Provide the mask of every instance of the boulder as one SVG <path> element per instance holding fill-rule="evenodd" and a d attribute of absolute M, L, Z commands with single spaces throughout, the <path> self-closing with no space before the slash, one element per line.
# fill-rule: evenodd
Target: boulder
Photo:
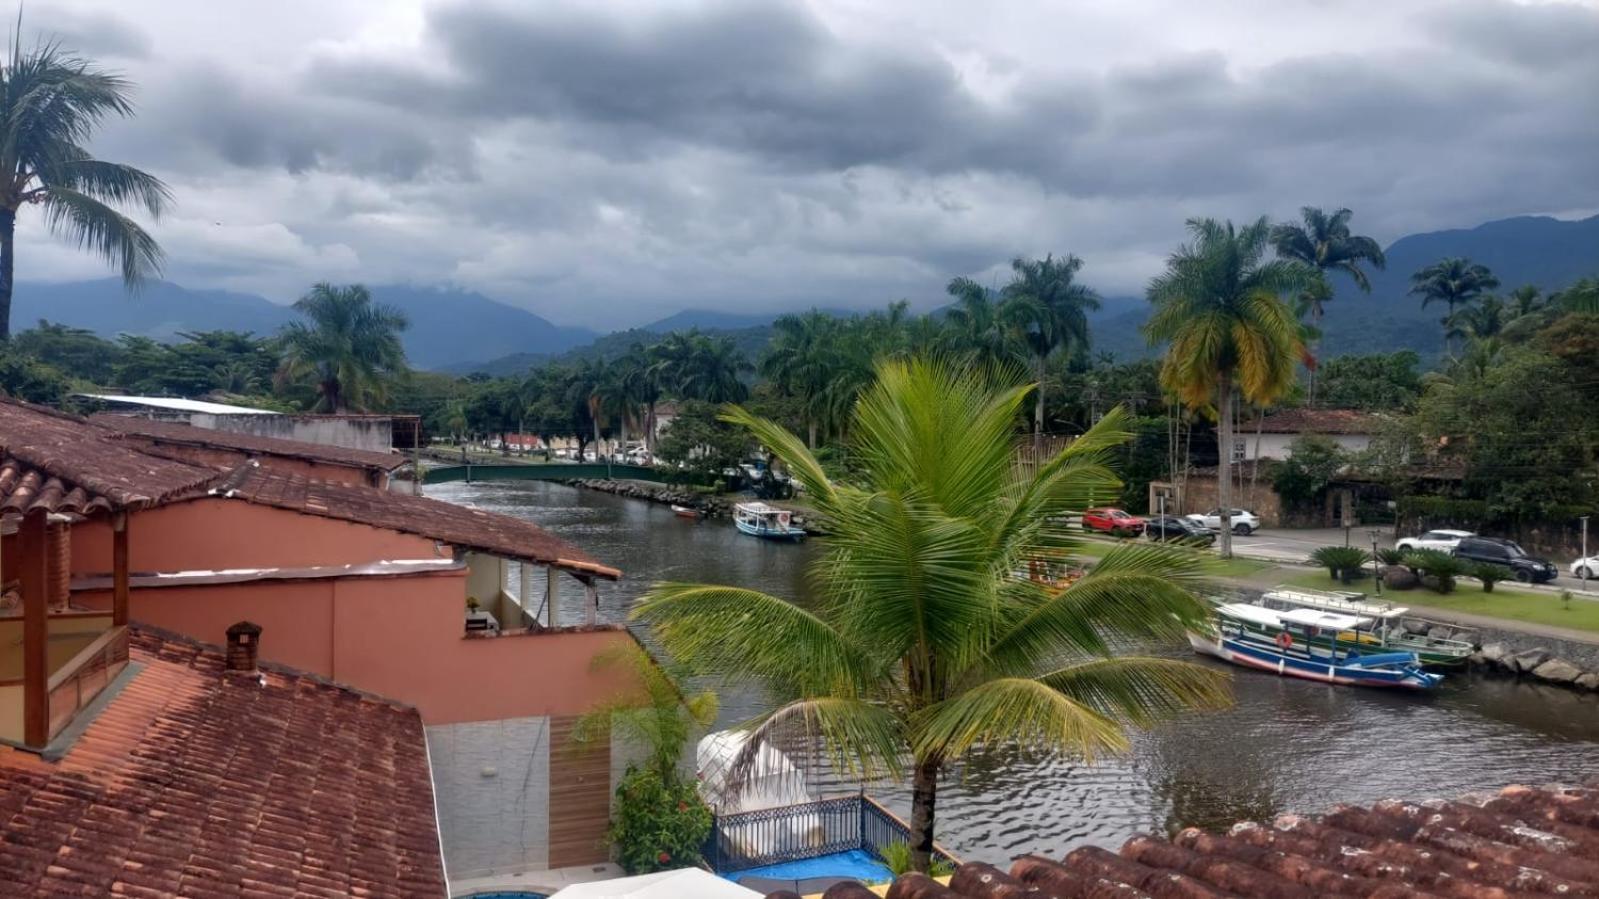
<path fill-rule="evenodd" d="M 1578 688 L 1591 691 L 1599 691 L 1599 673 L 1590 672 L 1583 674 L 1576 678 L 1572 685 Z"/>
<path fill-rule="evenodd" d="M 1499 668 L 1504 667 L 1510 655 L 1509 651 L 1503 643 L 1491 643 L 1483 646 L 1476 655 L 1481 658 L 1483 665 Z"/>
<path fill-rule="evenodd" d="M 1526 674 L 1531 672 L 1550 659 L 1550 654 L 1542 648 L 1537 648 L 1513 654 L 1507 662 L 1507 667 L 1517 673 Z"/>
<path fill-rule="evenodd" d="M 1419 581 L 1415 574 L 1408 569 L 1397 566 L 1390 566 L 1383 571 L 1383 581 L 1385 589 L 1396 590 L 1411 590 L 1419 585 Z"/>
<path fill-rule="evenodd" d="M 1533 676 L 1550 683 L 1564 685 L 1572 684 L 1579 677 L 1583 674 L 1582 670 L 1569 662 L 1559 659 L 1549 659 L 1531 671 Z"/>
<path fill-rule="evenodd" d="M 1451 628 L 1440 625 L 1433 627 L 1426 631 L 1428 638 L 1441 640 L 1450 638 L 1453 632 Z"/>

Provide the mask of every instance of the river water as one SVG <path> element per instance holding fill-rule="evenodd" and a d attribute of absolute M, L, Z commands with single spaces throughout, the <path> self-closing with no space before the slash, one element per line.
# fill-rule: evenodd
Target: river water
<path fill-rule="evenodd" d="M 1334 687 L 1232 668 L 1236 706 L 1226 712 L 1192 715 L 1135 736 L 1129 753 L 1089 764 L 1020 758 L 999 750 L 969 760 L 940 791 L 940 841 L 960 857 L 1003 864 L 1025 851 L 1057 857 L 1086 842 L 1113 848 L 1137 833 L 1169 833 L 1184 826 L 1223 827 L 1241 819 L 1264 819 L 1282 811 L 1318 812 L 1338 803 L 1366 803 L 1385 798 L 1426 799 L 1519 783 L 1569 782 L 1599 776 L 1599 697 L 1514 681 L 1455 674 L 1430 696 Z M 430 486 L 428 495 L 529 519 L 626 572 L 621 583 L 601 586 L 601 619 L 622 622 L 636 597 L 655 580 L 721 583 L 755 588 L 804 602 L 806 566 L 821 546 L 775 544 L 739 535 L 729 521 L 682 521 L 660 506 L 542 481 Z M 746 686 L 721 690 L 723 725 L 742 721 L 762 708 L 761 690 Z M 903 813 L 909 808 L 908 790 L 893 784 L 876 784 L 870 791 Z"/>

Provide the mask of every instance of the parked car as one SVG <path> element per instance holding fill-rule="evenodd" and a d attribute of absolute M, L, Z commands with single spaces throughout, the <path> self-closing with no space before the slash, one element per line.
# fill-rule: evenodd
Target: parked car
<path fill-rule="evenodd" d="M 1473 561 L 1499 564 L 1510 568 L 1517 581 L 1532 583 L 1553 580 L 1558 574 L 1557 568 L 1546 560 L 1531 556 L 1515 542 L 1504 538 L 1471 536 L 1462 538 L 1454 549 L 1453 555 Z"/>
<path fill-rule="evenodd" d="M 1570 570 L 1572 577 L 1579 579 L 1599 580 L 1599 555 L 1585 558 L 1580 558 L 1571 563 Z"/>
<path fill-rule="evenodd" d="M 1260 520 L 1255 514 L 1247 510 L 1239 509 L 1232 509 L 1230 518 L 1233 533 L 1239 535 L 1249 535 L 1260 528 Z M 1205 513 L 1189 514 L 1186 518 L 1219 533 L 1221 526 L 1221 509 L 1215 509 Z"/>
<path fill-rule="evenodd" d="M 1082 527 L 1087 530 L 1123 535 L 1137 535 L 1144 531 L 1146 524 L 1145 520 L 1116 508 L 1098 508 L 1086 510 L 1082 516 Z"/>
<path fill-rule="evenodd" d="M 1189 519 L 1171 515 L 1156 515 L 1147 519 L 1145 533 L 1150 540 L 1174 542 L 1178 541 L 1208 545 L 1214 543 L 1216 539 L 1215 531 Z"/>
<path fill-rule="evenodd" d="M 1436 550 L 1448 553 L 1453 551 L 1463 538 L 1477 536 L 1474 532 L 1446 529 L 1435 529 L 1416 536 L 1402 538 L 1396 542 L 1395 546 L 1399 551 Z"/>

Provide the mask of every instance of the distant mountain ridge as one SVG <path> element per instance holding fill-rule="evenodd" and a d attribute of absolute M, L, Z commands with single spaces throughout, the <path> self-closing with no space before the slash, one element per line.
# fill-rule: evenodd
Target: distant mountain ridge
<path fill-rule="evenodd" d="M 271 335 L 296 317 L 292 309 L 251 294 L 217 290 L 193 290 L 164 280 L 151 283 L 135 296 L 125 292 L 119 279 L 110 278 L 83 282 L 18 284 L 14 297 L 13 326 L 17 331 L 33 326 L 41 319 L 87 329 L 109 338 L 124 333 L 171 341 L 181 332 L 227 329 Z M 589 329 L 557 326 L 538 315 L 471 291 L 404 285 L 372 286 L 373 298 L 405 312 L 411 324 L 402 337 L 412 365 L 429 370 L 468 360 L 492 359 L 516 352 L 555 354 L 592 342 L 599 334 Z"/>

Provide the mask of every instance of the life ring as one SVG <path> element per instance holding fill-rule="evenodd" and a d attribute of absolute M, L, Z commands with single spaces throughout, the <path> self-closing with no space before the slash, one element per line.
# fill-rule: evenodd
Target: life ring
<path fill-rule="evenodd" d="M 1275 642 L 1280 649 L 1287 650 L 1293 646 L 1294 640 L 1291 634 L 1286 631 L 1281 631 L 1277 636 Z"/>

